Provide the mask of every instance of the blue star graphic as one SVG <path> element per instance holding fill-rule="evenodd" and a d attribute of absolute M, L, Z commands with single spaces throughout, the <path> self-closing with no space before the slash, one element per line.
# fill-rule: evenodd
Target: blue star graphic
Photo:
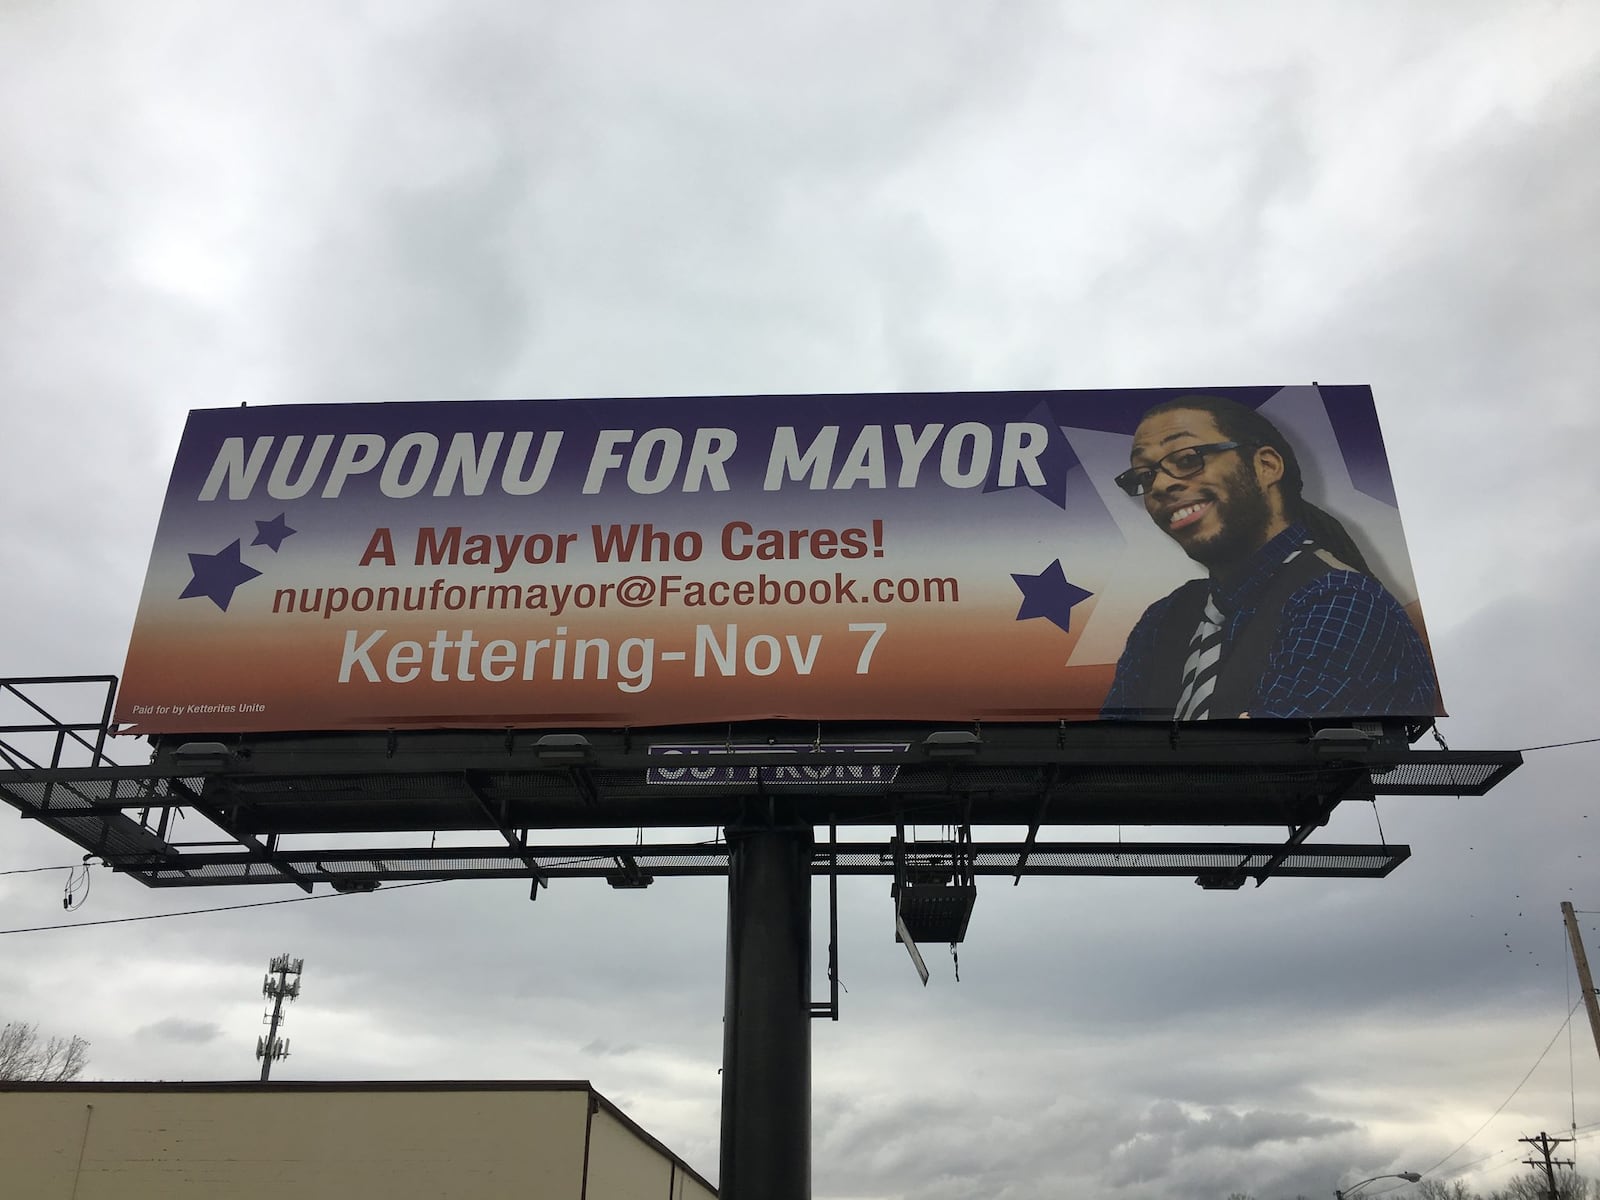
<path fill-rule="evenodd" d="M 278 552 L 283 541 L 298 531 L 287 526 L 286 513 L 281 513 L 269 521 L 256 520 L 257 534 L 251 544 L 252 546 L 261 545 L 269 547 L 274 553 Z"/>
<path fill-rule="evenodd" d="M 1023 602 L 1015 619 L 1019 621 L 1043 617 L 1064 631 L 1070 632 L 1071 609 L 1080 602 L 1091 597 L 1094 593 L 1078 587 L 1067 580 L 1061 562 L 1057 559 L 1038 575 L 1012 574 L 1012 578 L 1023 594 Z"/>
<path fill-rule="evenodd" d="M 263 573 L 241 562 L 241 540 L 237 539 L 218 554 L 188 554 L 194 576 L 179 598 L 209 597 L 222 611 L 226 611 L 237 587 Z"/>

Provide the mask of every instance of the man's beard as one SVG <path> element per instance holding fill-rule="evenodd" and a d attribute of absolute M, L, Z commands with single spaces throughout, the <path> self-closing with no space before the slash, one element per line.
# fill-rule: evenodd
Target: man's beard
<path fill-rule="evenodd" d="M 1271 513 L 1265 493 L 1252 470 L 1242 467 L 1230 473 L 1222 483 L 1224 498 L 1213 493 L 1220 531 L 1208 539 L 1195 539 L 1182 546 L 1189 557 L 1212 572 L 1242 563 L 1262 545 L 1271 522 Z"/>

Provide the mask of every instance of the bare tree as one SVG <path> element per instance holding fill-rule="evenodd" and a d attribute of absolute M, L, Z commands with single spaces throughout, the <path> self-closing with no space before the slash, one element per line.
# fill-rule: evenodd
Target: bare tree
<path fill-rule="evenodd" d="M 7 1023 L 0 1031 L 0 1081 L 60 1082 L 75 1079 L 87 1065 L 88 1040 L 74 1034 L 70 1039 L 53 1036 L 41 1041 L 36 1025 L 24 1022 Z"/>
<path fill-rule="evenodd" d="M 1528 1171 L 1509 1182 L 1506 1187 L 1499 1187 L 1486 1195 L 1485 1200 L 1549 1200 L 1550 1186 L 1543 1171 Z M 1558 1200 L 1587 1200 L 1595 1194 L 1594 1181 L 1573 1171 L 1563 1168 L 1555 1173 L 1555 1194 Z"/>
<path fill-rule="evenodd" d="M 1492 1192 L 1487 1200 L 1547 1200 L 1550 1194 L 1548 1180 L 1541 1169 L 1514 1178 L 1506 1188 Z M 1562 1169 L 1555 1172 L 1556 1194 L 1559 1200 L 1586 1200 L 1593 1192 L 1590 1180 L 1568 1169 Z"/>

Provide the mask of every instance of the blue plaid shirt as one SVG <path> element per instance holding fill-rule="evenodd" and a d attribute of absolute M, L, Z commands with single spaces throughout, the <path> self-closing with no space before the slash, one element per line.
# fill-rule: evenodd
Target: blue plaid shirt
<path fill-rule="evenodd" d="M 1355 570 L 1333 570 L 1294 593 L 1284 607 L 1278 633 L 1247 712 L 1250 717 L 1371 716 L 1429 716 L 1438 712 L 1437 685 L 1431 659 L 1413 623 L 1393 596 L 1376 579 Z M 1102 717 L 1161 717 L 1140 708 L 1155 648 L 1157 631 L 1174 597 L 1170 595 L 1151 605 L 1131 631 L 1102 711 Z M 1257 552 L 1250 571 L 1230 588 L 1213 587 L 1213 596 L 1224 617 L 1224 657 L 1243 624 L 1255 613 L 1259 596 L 1297 545 L 1309 539 L 1305 527 L 1296 523 Z M 1239 716 L 1214 712 L 1215 717 Z"/>

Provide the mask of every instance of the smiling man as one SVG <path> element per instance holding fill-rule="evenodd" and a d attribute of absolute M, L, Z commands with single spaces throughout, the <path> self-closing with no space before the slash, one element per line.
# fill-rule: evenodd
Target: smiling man
<path fill-rule="evenodd" d="M 1209 573 L 1151 605 L 1131 631 L 1101 716 L 1191 720 L 1244 717 L 1377 716 L 1429 717 L 1438 713 L 1436 680 L 1431 659 L 1414 624 L 1388 590 L 1373 576 L 1357 546 L 1337 518 L 1303 499 L 1299 460 L 1281 432 L 1258 412 L 1223 397 L 1192 396 L 1162 403 L 1145 414 L 1134 436 L 1129 468 L 1115 480 L 1131 497 L 1141 498 L 1154 523 Z"/>

